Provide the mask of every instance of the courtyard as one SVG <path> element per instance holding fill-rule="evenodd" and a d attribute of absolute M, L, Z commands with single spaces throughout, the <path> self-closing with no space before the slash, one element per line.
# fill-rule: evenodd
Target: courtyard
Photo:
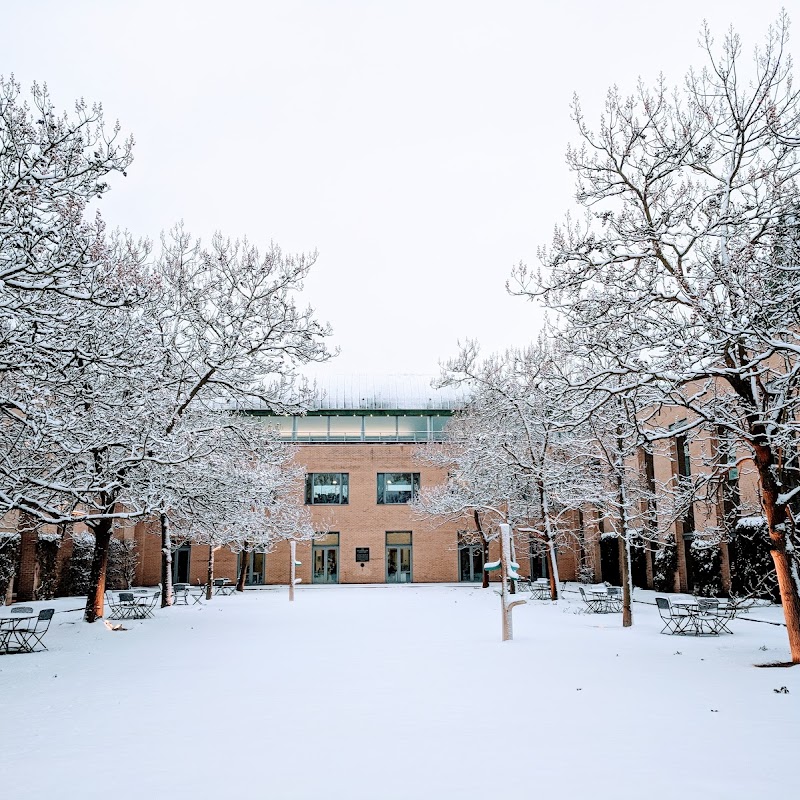
<path fill-rule="evenodd" d="M 650 592 L 637 592 L 634 628 L 623 630 L 619 614 L 586 614 L 576 592 L 555 604 L 533 600 L 514 611 L 514 642 L 500 643 L 499 596 L 474 585 L 367 587 L 336 586 L 300 587 L 292 605 L 282 587 L 156 611 L 154 620 L 122 622 L 127 631 L 81 623 L 80 600 L 68 597 L 44 604 L 58 609 L 43 652 L 0 658 L 0 688 L 4 736 L 0 784 L 9 798 L 208 798 L 232 795 L 281 798 L 449 798 L 503 794 L 518 797 L 553 795 L 602 798 L 760 798 L 795 782 L 800 730 L 800 670 L 753 667 L 788 659 L 785 628 L 753 621 L 779 622 L 779 607 L 757 608 L 733 623 L 734 635 L 714 637 L 665 636 Z"/>

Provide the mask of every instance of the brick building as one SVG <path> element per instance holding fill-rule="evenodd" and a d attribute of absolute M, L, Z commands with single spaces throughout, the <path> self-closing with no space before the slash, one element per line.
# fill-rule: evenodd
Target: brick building
<path fill-rule="evenodd" d="M 428 380 L 413 375 L 390 379 L 348 378 L 323 385 L 322 400 L 305 416 L 281 417 L 257 408 L 249 410 L 259 421 L 278 428 L 283 439 L 299 446 L 296 458 L 306 472 L 303 498 L 324 537 L 297 545 L 298 575 L 304 583 L 394 583 L 480 581 L 483 561 L 479 546 L 465 532 L 473 526 L 470 520 L 447 522 L 416 516 L 409 502 L 416 488 L 445 482 L 447 472 L 420 460 L 417 449 L 442 440 L 447 420 L 465 401 L 455 390 L 432 390 Z M 693 436 L 691 440 L 680 434 L 656 443 L 651 453 L 639 452 L 636 466 L 657 495 L 651 509 L 643 508 L 641 516 L 661 515 L 658 535 L 647 537 L 633 551 L 633 581 L 636 586 L 654 588 L 658 554 L 665 538 L 673 542 L 677 565 L 664 590 L 692 591 L 696 586 L 698 550 L 692 545 L 699 536 L 715 530 L 721 533 L 715 552 L 722 591 L 730 590 L 732 549 L 728 541 L 738 518 L 759 515 L 756 473 L 743 455 L 712 431 Z M 620 584 L 620 543 L 614 535 L 614 521 L 593 506 L 565 516 L 557 561 L 561 580 L 577 580 L 581 569 L 592 579 Z M 248 586 L 289 583 L 289 544 L 283 543 L 274 551 L 239 555 L 223 549 L 215 554 L 215 575 L 235 579 L 243 557 L 246 561 Z M 161 558 L 160 537 L 152 520 L 119 527 L 117 537 L 136 540 L 139 560 L 135 582 L 141 586 L 160 583 Z M 683 515 L 665 523 L 668 490 L 682 480 L 712 472 L 717 476 L 708 483 L 719 491 L 691 504 Z M 13 586 L 18 599 L 32 599 L 39 583 L 35 525 L 22 531 L 19 568 Z M 208 549 L 185 544 L 174 553 L 173 580 L 200 583 L 206 580 Z M 543 546 L 517 533 L 516 554 L 522 576 L 548 576 L 548 565 Z M 666 408 L 658 424 L 680 428 L 680 413 Z M 58 562 L 63 563 L 73 548 L 66 536 Z M 16 520 L 6 519 L 6 528 L 25 528 Z"/>

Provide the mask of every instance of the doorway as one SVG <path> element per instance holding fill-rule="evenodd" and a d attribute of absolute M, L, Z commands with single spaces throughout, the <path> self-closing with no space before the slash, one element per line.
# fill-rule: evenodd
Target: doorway
<path fill-rule="evenodd" d="M 387 570 L 386 579 L 387 583 L 412 583 L 412 551 L 411 532 L 386 532 L 386 560 Z"/>
<path fill-rule="evenodd" d="M 312 583 L 324 584 L 322 583 L 333 584 L 338 583 L 339 539 L 339 533 L 328 533 L 314 541 L 312 556 L 313 560 L 312 571 Z"/>
<path fill-rule="evenodd" d="M 245 580 L 245 585 L 251 586 L 256 585 L 262 585 L 265 581 L 266 553 L 262 551 L 253 551 L 249 552 L 244 552 L 239 554 L 239 563 L 237 566 L 237 576 L 241 571 L 242 564 L 241 559 L 246 559 Z"/>
<path fill-rule="evenodd" d="M 483 555 L 482 546 L 478 544 L 464 544 L 459 547 L 459 580 L 462 582 L 481 582 L 483 573 Z"/>
<path fill-rule="evenodd" d="M 173 573 L 172 577 L 173 583 L 190 583 L 191 544 L 183 544 L 173 554 Z"/>

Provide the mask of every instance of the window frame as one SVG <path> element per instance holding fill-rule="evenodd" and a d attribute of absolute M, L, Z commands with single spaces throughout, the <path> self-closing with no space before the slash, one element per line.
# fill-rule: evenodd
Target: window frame
<path fill-rule="evenodd" d="M 400 505 L 407 504 L 413 501 L 414 496 L 419 493 L 421 484 L 420 473 L 416 472 L 403 473 L 397 472 L 378 472 L 376 481 L 377 499 L 377 505 Z M 400 500 L 386 500 L 387 492 L 386 485 L 392 481 L 387 481 L 387 476 L 406 476 L 410 477 L 410 484 L 411 488 L 408 499 Z"/>
<path fill-rule="evenodd" d="M 305 505 L 312 505 L 329 506 L 336 505 L 349 505 L 349 473 L 345 472 L 307 472 L 305 482 Z M 314 480 L 315 476 L 323 476 L 338 476 L 340 482 L 339 484 L 338 501 L 315 501 L 313 489 L 315 485 Z M 334 484 L 315 484 L 319 486 L 336 485 Z"/>

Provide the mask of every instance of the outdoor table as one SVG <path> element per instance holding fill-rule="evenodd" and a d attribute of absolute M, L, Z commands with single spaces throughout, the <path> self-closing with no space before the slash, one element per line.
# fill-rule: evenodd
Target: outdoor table
<path fill-rule="evenodd" d="M 541 581 L 537 579 L 537 580 L 531 583 L 531 593 L 538 599 L 546 599 L 550 597 L 551 591 L 549 581 Z"/>
<path fill-rule="evenodd" d="M 16 641 L 17 647 L 14 648 L 14 652 L 25 652 L 25 646 L 20 637 L 22 630 L 27 632 L 28 626 L 20 624 L 38 620 L 38 614 L 36 615 L 26 615 L 4 616 L 0 617 L 0 653 L 8 653 L 12 652 L 10 645 L 12 638 Z"/>
<path fill-rule="evenodd" d="M 708 624 L 708 629 L 704 632 L 704 623 L 709 623 L 709 618 L 718 616 L 702 610 L 698 601 L 685 599 L 687 600 L 676 600 L 672 601 L 673 605 L 685 611 L 689 617 L 691 626 L 694 628 L 695 635 L 699 635 L 705 632 L 711 635 L 719 635 L 719 625 L 716 621 L 712 624 Z"/>
<path fill-rule="evenodd" d="M 216 579 L 214 585 L 214 595 L 220 594 L 224 596 L 231 595 L 235 590 L 235 585 L 229 579 L 225 578 L 226 579 Z"/>

